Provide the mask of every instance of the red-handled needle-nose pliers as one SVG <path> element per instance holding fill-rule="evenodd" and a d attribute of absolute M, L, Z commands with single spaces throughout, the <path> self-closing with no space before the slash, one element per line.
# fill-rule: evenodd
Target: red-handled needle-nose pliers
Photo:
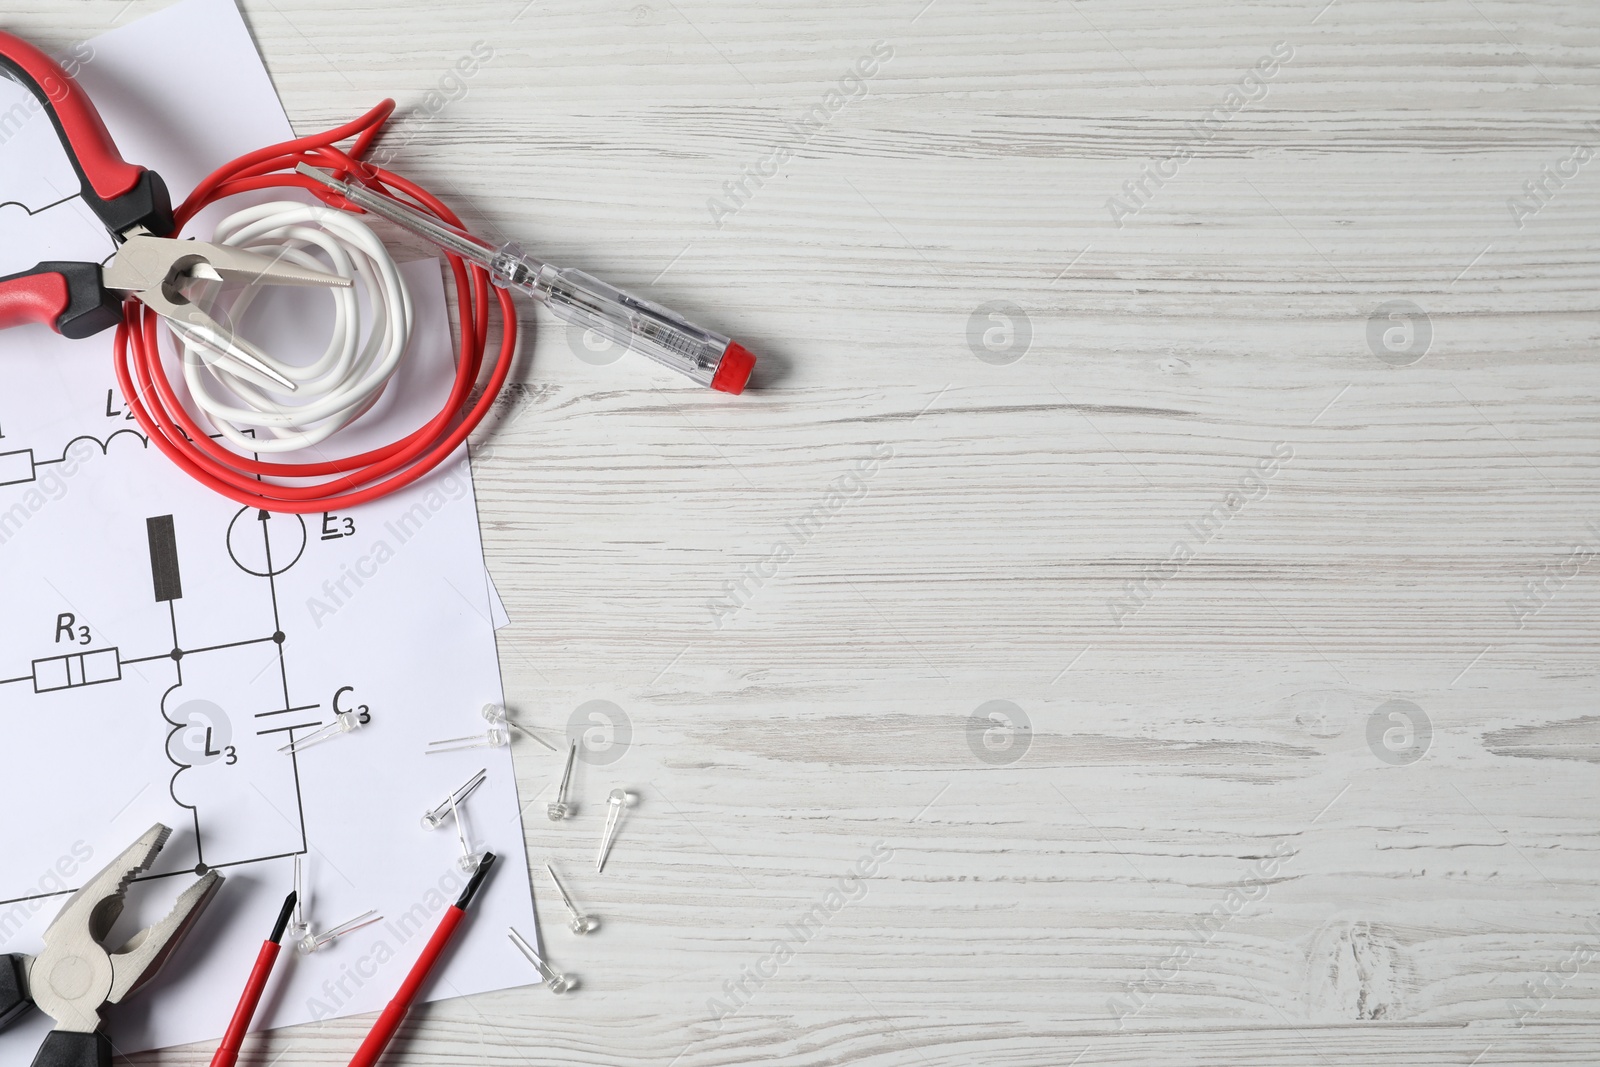
<path fill-rule="evenodd" d="M 122 302 L 130 296 L 144 302 L 204 347 L 252 365 L 292 389 L 292 385 L 267 368 L 183 294 L 189 280 L 226 281 L 296 285 L 349 286 L 349 279 L 286 264 L 270 257 L 213 244 L 171 239 L 175 226 L 169 190 L 157 172 L 125 162 L 88 94 L 49 56 L 22 39 L 0 31 L 0 76 L 20 84 L 35 97 L 55 128 L 79 180 L 82 199 L 107 228 L 119 249 L 105 268 L 90 262 L 43 262 L 21 273 L 0 278 L 0 329 L 27 323 L 45 323 L 67 338 L 84 338 L 116 325 L 123 319 Z"/>

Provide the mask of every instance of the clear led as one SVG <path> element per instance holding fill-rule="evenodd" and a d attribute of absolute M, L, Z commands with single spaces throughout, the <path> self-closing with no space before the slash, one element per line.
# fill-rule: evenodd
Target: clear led
<path fill-rule="evenodd" d="M 578 987 L 578 982 L 576 976 L 564 974 L 557 971 L 547 963 L 533 946 L 529 944 L 523 936 L 513 928 L 510 932 L 510 937 L 513 943 L 535 967 L 547 988 L 556 994 L 563 994 Z"/>
<path fill-rule="evenodd" d="M 555 800 L 547 805 L 547 815 L 551 822 L 562 821 L 571 816 L 575 809 L 567 802 L 568 790 L 577 750 L 576 741 L 569 743 L 569 751 L 564 771 Z"/>
<path fill-rule="evenodd" d="M 599 917 L 581 912 L 574 903 L 565 887 L 548 863 L 546 869 L 557 889 L 570 916 L 569 928 L 574 934 L 585 935 L 596 931 L 600 925 Z"/>
<path fill-rule="evenodd" d="M 334 721 L 323 726 L 315 731 L 279 748 L 279 752 L 296 754 L 308 748 L 362 727 L 360 713 L 355 711 L 337 712 Z"/>
<path fill-rule="evenodd" d="M 437 830 L 450 814 L 452 803 L 462 803 L 486 781 L 487 774 L 486 769 L 481 769 L 465 784 L 456 790 L 440 804 L 423 815 L 422 824 L 425 830 Z"/>

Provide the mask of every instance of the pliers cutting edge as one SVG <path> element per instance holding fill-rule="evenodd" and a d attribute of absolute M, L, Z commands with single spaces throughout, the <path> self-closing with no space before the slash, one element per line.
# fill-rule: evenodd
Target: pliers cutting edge
<path fill-rule="evenodd" d="M 67 338 L 85 338 L 122 322 L 124 298 L 135 297 L 168 320 L 187 340 L 248 365 L 292 391 L 293 383 L 262 363 L 253 347 L 239 340 L 186 298 L 184 285 L 193 280 L 349 287 L 349 279 L 284 263 L 267 256 L 213 244 L 171 239 L 176 228 L 169 190 L 157 172 L 125 162 L 87 93 L 49 56 L 22 39 L 0 31 L 0 75 L 30 90 L 51 120 L 79 180 L 82 198 L 111 234 L 119 249 L 106 269 L 92 262 L 43 262 L 21 273 L 0 278 L 0 329 L 27 323 L 45 323 Z"/>
<path fill-rule="evenodd" d="M 100 1027 L 100 1008 L 118 1003 L 140 990 L 172 955 L 220 887 L 223 877 L 212 869 L 187 888 L 165 918 L 132 936 L 118 951 L 109 951 L 101 944 L 122 911 L 127 887 L 135 876 L 149 869 L 171 834 L 171 829 L 158 823 L 70 897 L 44 935 L 45 948 L 38 956 L 0 956 L 0 1030 L 13 1024 L 34 1004 L 56 1021 L 33 1062 L 33 1067 L 111 1067 L 113 1046 Z"/>

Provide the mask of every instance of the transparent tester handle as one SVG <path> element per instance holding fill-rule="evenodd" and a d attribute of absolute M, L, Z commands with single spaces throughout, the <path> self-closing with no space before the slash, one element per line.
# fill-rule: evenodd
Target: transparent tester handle
<path fill-rule="evenodd" d="M 618 289 L 579 270 L 543 265 L 537 274 L 536 290 L 559 319 L 605 336 L 613 342 L 633 349 L 707 387 L 730 393 L 742 393 L 755 362 L 753 355 L 729 338 L 691 324 L 668 309 Z"/>
<path fill-rule="evenodd" d="M 735 395 L 743 391 L 755 366 L 755 356 L 729 338 L 695 326 L 666 308 L 622 291 L 577 269 L 555 267 L 525 254 L 519 246 L 509 242 L 497 248 L 487 241 L 380 190 L 302 163 L 297 172 L 339 193 L 347 202 L 388 220 L 446 250 L 486 269 L 498 287 L 521 291 L 545 302 L 557 317 L 640 352 L 704 386 Z"/>

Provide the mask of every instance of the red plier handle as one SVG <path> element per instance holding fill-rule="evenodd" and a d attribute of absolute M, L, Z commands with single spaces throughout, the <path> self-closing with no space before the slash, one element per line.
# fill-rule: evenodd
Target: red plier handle
<path fill-rule="evenodd" d="M 0 32 L 0 74 L 29 90 L 49 116 L 79 178 L 84 199 L 111 232 L 119 236 L 135 226 L 142 226 L 154 236 L 167 237 L 174 230 L 170 196 L 161 177 L 145 168 L 125 162 L 95 107 L 82 87 L 48 55 L 14 35 Z"/>
<path fill-rule="evenodd" d="M 117 324 L 122 318 L 122 297 L 104 286 L 100 264 L 77 262 L 42 262 L 25 272 L 0 278 L 0 330 L 32 323 L 44 323 L 64 336 L 76 339 L 90 336 Z"/>
<path fill-rule="evenodd" d="M 82 198 L 118 242 L 136 226 L 158 237 L 170 236 L 175 228 L 169 191 L 158 173 L 125 162 L 88 94 L 49 55 L 14 35 L 0 32 L 0 75 L 27 88 L 48 115 L 78 177 Z M 0 329 L 27 322 L 43 322 L 67 336 L 82 338 L 119 322 L 121 298 L 104 290 L 96 263 L 41 263 L 32 270 L 0 279 Z"/>

